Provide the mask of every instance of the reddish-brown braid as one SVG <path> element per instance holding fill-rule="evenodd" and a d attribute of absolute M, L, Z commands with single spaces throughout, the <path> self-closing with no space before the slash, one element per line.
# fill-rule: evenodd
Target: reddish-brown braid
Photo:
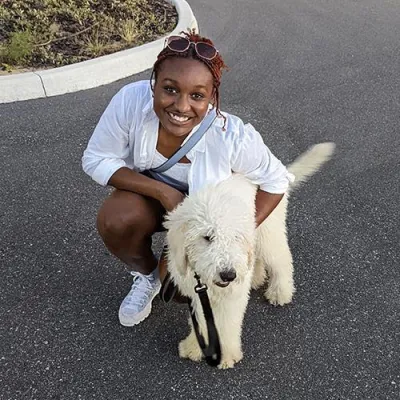
<path fill-rule="evenodd" d="M 188 50 L 182 53 L 176 52 L 166 47 L 160 52 L 154 65 L 151 77 L 157 79 L 158 72 L 163 61 L 168 58 L 175 57 L 191 58 L 198 60 L 206 65 L 212 74 L 215 93 L 214 95 L 217 114 L 221 116 L 225 119 L 222 115 L 219 108 L 220 102 L 220 97 L 219 90 L 223 69 L 228 69 L 219 53 L 211 61 L 198 56 L 193 46 L 190 46 Z M 213 42 L 209 39 L 196 34 L 194 30 L 186 32 L 181 32 L 188 40 L 195 43 L 200 42 L 204 42 L 214 46 Z"/>

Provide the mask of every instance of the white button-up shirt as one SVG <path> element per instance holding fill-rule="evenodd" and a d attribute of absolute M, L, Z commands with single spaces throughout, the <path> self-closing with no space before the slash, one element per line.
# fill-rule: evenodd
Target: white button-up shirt
<path fill-rule="evenodd" d="M 105 186 L 113 174 L 122 167 L 127 167 L 139 172 L 150 168 L 155 154 L 158 136 L 159 120 L 153 109 L 153 99 L 149 81 L 139 81 L 125 86 L 115 95 L 101 117 L 88 144 L 82 159 L 83 170 L 98 183 Z M 226 118 L 225 131 L 223 118 L 217 118 L 202 138 L 186 155 L 191 164 L 188 176 L 189 193 L 194 193 L 206 185 L 219 183 L 235 173 L 243 174 L 262 190 L 271 193 L 285 193 L 289 184 L 294 178 L 280 161 L 275 157 L 264 143 L 262 137 L 251 124 L 244 124 L 240 118 L 226 113 L 222 113 Z M 193 130 L 191 134 L 200 126 L 198 125 Z"/>

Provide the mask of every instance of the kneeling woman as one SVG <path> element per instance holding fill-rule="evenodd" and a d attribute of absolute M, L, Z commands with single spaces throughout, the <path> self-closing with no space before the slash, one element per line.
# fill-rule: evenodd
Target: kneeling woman
<path fill-rule="evenodd" d="M 122 325 L 131 326 L 138 324 L 150 314 L 152 301 L 160 289 L 160 282 L 165 274 L 165 261 L 158 262 L 152 250 L 152 237 L 154 233 L 161 231 L 164 213 L 172 210 L 183 200 L 185 195 L 199 190 L 207 184 L 217 183 L 229 177 L 233 173 L 243 174 L 259 187 L 256 199 L 256 224 L 262 223 L 279 203 L 292 178 L 284 166 L 270 151 L 257 131 L 249 124 L 244 124 L 238 117 L 219 111 L 219 90 L 224 61 L 210 40 L 190 32 L 183 35 L 168 38 L 165 47 L 158 56 L 150 81 L 139 81 L 123 87 L 113 98 L 100 119 L 84 153 L 82 161 L 84 171 L 101 185 L 110 185 L 116 189 L 104 202 L 99 211 L 97 221 L 98 231 L 109 251 L 129 267 L 134 278 L 132 287 L 119 308 L 119 318 Z M 155 179 L 146 172 L 161 165 L 196 134 L 197 130 L 205 131 L 197 140 L 194 146 L 163 174 L 166 179 Z M 216 117 L 210 119 L 211 112 Z"/>

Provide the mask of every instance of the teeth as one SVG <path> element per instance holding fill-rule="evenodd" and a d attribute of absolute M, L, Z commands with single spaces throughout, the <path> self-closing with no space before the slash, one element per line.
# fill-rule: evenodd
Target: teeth
<path fill-rule="evenodd" d="M 189 118 L 187 117 L 181 117 L 175 114 L 171 113 L 168 114 L 175 120 L 179 122 L 185 122 L 189 120 Z"/>

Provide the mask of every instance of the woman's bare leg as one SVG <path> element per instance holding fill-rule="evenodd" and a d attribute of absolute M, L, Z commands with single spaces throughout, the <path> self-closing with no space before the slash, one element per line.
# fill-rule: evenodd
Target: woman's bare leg
<path fill-rule="evenodd" d="M 165 211 L 158 201 L 138 194 L 126 191 L 115 190 L 104 202 L 99 211 L 97 221 L 97 228 L 108 250 L 133 270 L 146 275 L 150 274 L 157 266 L 157 260 L 152 250 L 152 235 L 162 230 L 162 219 Z"/>

